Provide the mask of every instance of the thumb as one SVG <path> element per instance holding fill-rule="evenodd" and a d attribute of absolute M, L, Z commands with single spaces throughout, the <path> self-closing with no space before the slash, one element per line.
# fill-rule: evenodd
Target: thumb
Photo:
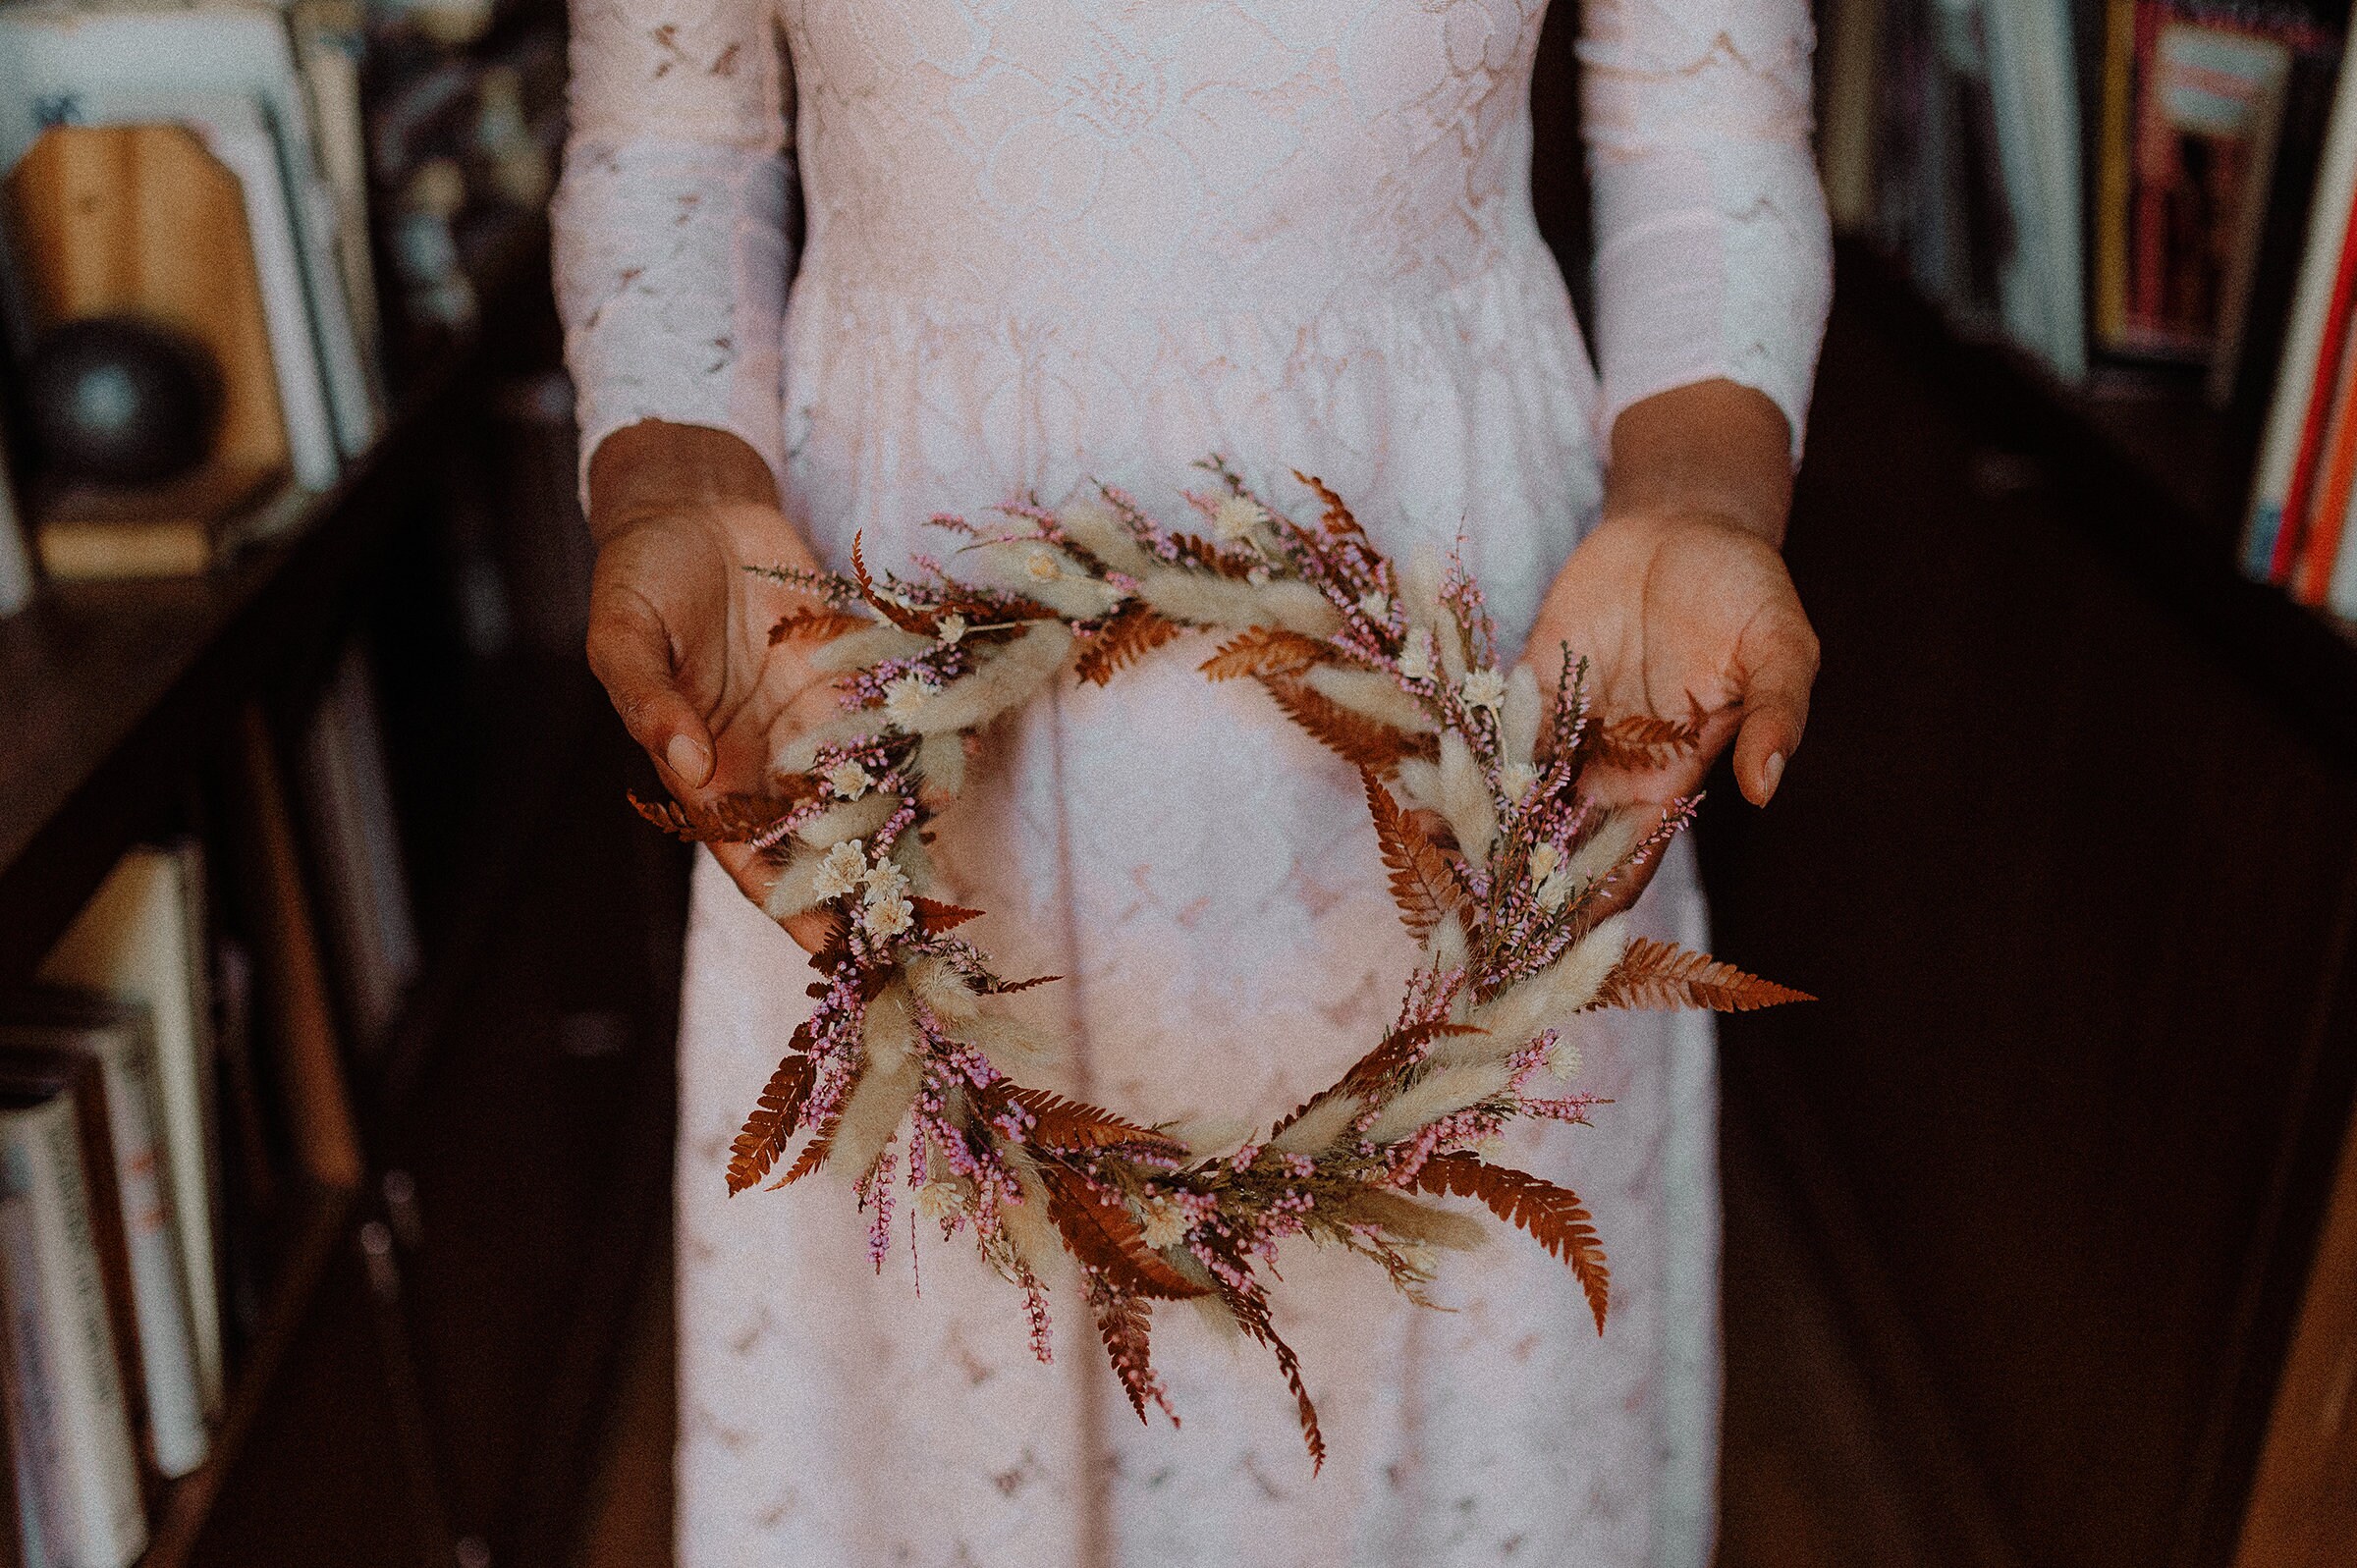
<path fill-rule="evenodd" d="M 675 793 L 700 789 L 711 781 L 716 763 L 713 739 L 697 706 L 683 688 L 670 633 L 660 614 L 642 595 L 628 588 L 603 586 L 592 602 L 587 643 L 588 663 L 605 688 L 627 730 L 656 763 Z"/>
<path fill-rule="evenodd" d="M 1778 789 L 1784 768 L 1799 744 L 1807 723 L 1812 688 L 1819 666 L 1819 641 L 1796 601 L 1776 607 L 1747 629 L 1739 652 L 1743 668 L 1741 728 L 1737 735 L 1732 763 L 1738 786 L 1755 805 L 1765 806 Z"/>

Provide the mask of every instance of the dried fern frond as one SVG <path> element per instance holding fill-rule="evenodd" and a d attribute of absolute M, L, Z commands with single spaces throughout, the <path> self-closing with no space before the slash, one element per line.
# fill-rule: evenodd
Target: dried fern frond
<path fill-rule="evenodd" d="M 1298 1357 L 1275 1329 L 1264 1291 L 1254 1281 L 1241 1288 L 1222 1280 L 1218 1284 L 1219 1296 L 1244 1333 L 1270 1350 L 1296 1400 L 1297 1417 L 1313 1466 L 1313 1475 L 1321 1470 L 1327 1451 L 1314 1405 L 1303 1379 Z"/>
<path fill-rule="evenodd" d="M 1705 719 L 1698 703 L 1687 720 L 1673 721 L 1648 714 L 1618 717 L 1594 728 L 1587 739 L 1589 761 L 1600 765 L 1632 770 L 1652 770 L 1692 754 L 1701 741 Z"/>
<path fill-rule="evenodd" d="M 826 641 L 873 623 L 868 618 L 830 608 L 807 608 L 791 613 L 774 623 L 767 637 L 772 647 L 791 641 Z"/>
<path fill-rule="evenodd" d="M 791 1167 L 767 1189 L 775 1191 L 791 1185 L 813 1173 L 824 1165 L 832 1154 L 833 1136 L 841 1117 L 834 1117 L 819 1127 Z"/>
<path fill-rule="evenodd" d="M 1096 1149 L 1121 1147 L 1181 1159 L 1189 1153 L 1186 1145 L 1168 1135 L 1126 1119 L 1101 1108 L 1037 1089 L 1008 1085 L 1007 1098 L 1036 1118 L 1031 1137 L 1038 1146 L 1056 1152 L 1084 1153 Z"/>
<path fill-rule="evenodd" d="M 1293 674 L 1333 658 L 1333 650 L 1322 640 L 1281 627 L 1257 626 L 1238 633 L 1198 668 L 1212 681 Z"/>
<path fill-rule="evenodd" d="M 688 842 L 721 843 L 745 842 L 767 832 L 798 802 L 795 796 L 740 793 L 725 796 L 706 808 L 676 801 L 648 802 L 631 791 L 628 795 L 630 804 L 646 822 Z M 803 799 L 810 791 L 801 791 Z"/>
<path fill-rule="evenodd" d="M 1161 1410 L 1177 1429 L 1180 1424 L 1150 1362 L 1151 1302 L 1112 1287 L 1101 1274 L 1088 1280 L 1088 1296 L 1094 1319 L 1114 1373 L 1142 1423 L 1148 1422 L 1147 1407 L 1149 1402 Z"/>
<path fill-rule="evenodd" d="M 1692 949 L 1641 938 L 1634 940 L 1588 1005 L 1592 1008 L 1703 1008 L 1721 1011 L 1745 1011 L 1787 1002 L 1816 1000 L 1810 995 L 1758 977 Z"/>
<path fill-rule="evenodd" d="M 1087 641 L 1074 664 L 1078 678 L 1103 687 L 1115 674 L 1182 634 L 1183 628 L 1161 616 L 1139 601 L 1133 600 L 1124 603 Z"/>
<path fill-rule="evenodd" d="M 1491 1165 L 1469 1152 L 1437 1156 L 1425 1162 L 1410 1184 L 1414 1191 L 1478 1198 L 1502 1219 L 1524 1230 L 1553 1255 L 1568 1264 L 1581 1285 L 1601 1335 L 1609 1306 L 1610 1271 L 1590 1215 L 1575 1193 L 1516 1168 Z"/>
<path fill-rule="evenodd" d="M 1116 1288 L 1142 1297 L 1178 1300 L 1207 1294 L 1207 1288 L 1182 1273 L 1146 1242 L 1140 1225 L 1125 1205 L 1103 1194 L 1084 1177 L 1061 1165 L 1043 1162 L 1038 1169 L 1049 1194 L 1049 1217 L 1083 1267 L 1098 1271 Z"/>
<path fill-rule="evenodd" d="M 1295 469 L 1292 475 L 1318 497 L 1323 507 L 1322 523 L 1327 533 L 1335 537 L 1364 537 L 1363 529 L 1344 501 L 1321 479 Z"/>
<path fill-rule="evenodd" d="M 1383 862 L 1389 873 L 1389 886 L 1407 930 L 1421 944 L 1445 916 L 1470 907 L 1471 896 L 1453 863 L 1429 838 L 1411 816 L 1401 809 L 1371 769 L 1362 769 L 1362 781 Z"/>
<path fill-rule="evenodd" d="M 814 1079 L 813 1064 L 806 1053 L 810 1033 L 806 1024 L 797 1029 L 789 1050 L 758 1098 L 756 1106 L 733 1143 L 726 1183 L 731 1196 L 756 1185 L 766 1176 L 795 1134 Z"/>
<path fill-rule="evenodd" d="M 927 935 L 938 935 L 947 932 L 982 915 L 984 911 L 953 904 L 919 895 L 911 898 L 910 902 L 920 926 Z"/>
<path fill-rule="evenodd" d="M 1437 738 L 1429 734 L 1408 734 L 1342 705 L 1292 676 L 1265 676 L 1259 679 L 1281 710 L 1294 723 L 1351 764 L 1380 777 L 1389 777 L 1405 758 L 1437 758 Z"/>

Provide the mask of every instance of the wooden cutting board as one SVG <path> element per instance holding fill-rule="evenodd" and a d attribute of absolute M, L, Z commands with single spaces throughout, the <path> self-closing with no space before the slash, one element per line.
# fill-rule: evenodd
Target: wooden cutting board
<path fill-rule="evenodd" d="M 187 569 L 187 563 L 215 558 L 229 514 L 265 492 L 289 464 L 289 451 L 242 189 L 237 180 L 185 126 L 53 127 L 34 143 L 6 181 L 10 235 L 35 329 L 93 316 L 136 313 L 177 329 L 209 350 L 222 377 L 223 408 L 213 454 L 197 472 L 151 490 L 113 491 L 95 503 L 83 488 L 33 502 L 45 564 L 59 575 L 143 575 Z M 136 526 L 139 545 L 109 566 L 107 523 Z M 53 521 L 61 535 L 56 551 L 46 541 Z M 160 549 L 165 534 L 180 542 Z"/>

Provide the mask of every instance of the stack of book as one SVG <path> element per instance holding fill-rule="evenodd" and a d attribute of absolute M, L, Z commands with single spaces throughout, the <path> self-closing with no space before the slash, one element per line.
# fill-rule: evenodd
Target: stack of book
<path fill-rule="evenodd" d="M 2357 622 L 2357 550 L 2343 550 L 2357 480 L 2357 82 L 2341 48 L 2348 8 L 2323 0 L 2112 0 L 2075 13 L 2101 41 L 2100 70 L 2072 69 L 2073 11 L 2065 0 L 1834 0 L 1828 19 L 1820 152 L 1836 225 L 1885 252 L 1960 326 L 2006 336 L 2060 381 L 2096 398 L 2202 400 L 2252 429 L 2265 416 L 2243 541 L 2244 569 L 2309 605 Z M 2094 243 L 2082 249 L 2080 213 L 2086 212 Z"/>
<path fill-rule="evenodd" d="M 303 1193 L 353 1189 L 363 1174 L 341 1042 L 383 1031 L 415 968 L 415 946 L 364 659 L 350 653 L 295 743 L 291 789 L 258 709 L 248 710 L 222 797 L 221 832 L 130 850 L 43 963 L 36 985 L 0 997 L 0 1563 L 66 1568 L 127 1568 L 140 1556 L 170 1484 L 204 1465 L 297 1201 Z"/>

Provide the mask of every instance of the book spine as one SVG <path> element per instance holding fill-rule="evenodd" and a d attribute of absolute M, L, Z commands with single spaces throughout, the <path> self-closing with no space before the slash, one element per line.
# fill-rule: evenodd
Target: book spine
<path fill-rule="evenodd" d="M 2357 288 L 2357 48 L 2345 54 L 2322 157 L 2303 256 L 2253 491 L 2251 545 L 2267 545 L 2264 576 L 2280 581 L 2294 560 L 2345 338 L 2352 290 Z"/>
<path fill-rule="evenodd" d="M 70 1522 L 65 1491 L 66 1463 L 56 1371 L 49 1352 L 50 1337 L 42 1318 L 37 1236 L 30 1199 L 20 1191 L 0 1200 L 0 1354 L 5 1356 L 5 1402 L 9 1454 L 17 1499 L 21 1553 L 27 1568 L 67 1568 Z"/>
<path fill-rule="evenodd" d="M 189 1025 L 185 1033 L 158 1026 L 156 1053 L 157 1097 L 188 1296 L 198 1384 L 207 1418 L 218 1416 L 226 1394 L 220 1308 L 221 1160 L 217 1096 L 216 1001 L 212 984 L 211 921 L 204 847 L 191 836 L 172 845 L 181 914 L 180 931 Z"/>
<path fill-rule="evenodd" d="M 2098 341 L 2110 346 L 2117 341 L 2125 318 L 2128 215 L 2133 185 L 2130 129 L 2133 122 L 2138 8 L 2134 0 L 2110 0 L 2107 10 L 2103 109 L 2099 169 L 2095 317 Z"/>
<path fill-rule="evenodd" d="M 132 1292 L 156 1462 L 163 1474 L 173 1479 L 192 1471 L 203 1459 L 209 1445 L 197 1380 L 181 1248 L 172 1221 L 163 1154 L 157 1137 L 155 1064 L 153 1049 L 144 1038 L 109 1047 L 103 1054 L 107 1103 L 131 1274 Z"/>
<path fill-rule="evenodd" d="M 64 1453 L 64 1488 L 69 1499 L 66 1560 L 82 1568 L 130 1568 L 147 1543 L 130 1408 L 122 1379 L 71 1095 L 61 1095 L 32 1112 L 31 1134 L 10 1152 L 23 1160 L 37 1242 L 43 1316 L 52 1326 Z"/>

